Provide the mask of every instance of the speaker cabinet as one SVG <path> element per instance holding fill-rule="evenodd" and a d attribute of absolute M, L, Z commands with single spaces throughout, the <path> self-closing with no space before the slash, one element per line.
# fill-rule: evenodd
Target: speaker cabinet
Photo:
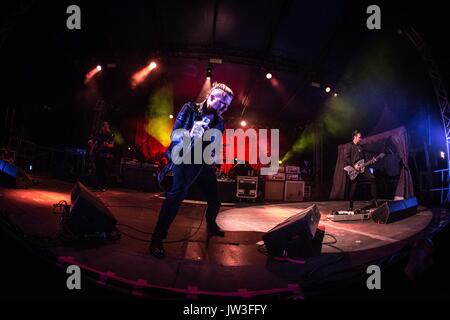
<path fill-rule="evenodd" d="M 320 213 L 316 205 L 313 205 L 289 218 L 272 229 L 263 235 L 262 237 L 269 255 L 277 257 L 304 258 L 320 254 L 321 250 L 321 246 L 324 234 L 317 229 L 320 219 Z"/>
<path fill-rule="evenodd" d="M 72 191 L 71 196 L 71 209 L 66 222 L 66 228 L 72 233 L 78 236 L 94 235 L 101 233 L 110 234 L 116 225 L 117 221 L 110 211 L 96 195 L 91 192 L 81 183 L 77 182 Z"/>
<path fill-rule="evenodd" d="M 285 183 L 285 187 L 284 200 L 287 201 L 303 201 L 304 197 L 304 182 L 302 181 L 286 181 Z"/>
<path fill-rule="evenodd" d="M 137 165 L 125 165 L 123 169 L 123 184 L 125 188 L 135 189 L 140 190 L 147 192 L 157 192 L 159 189 L 157 181 L 157 167 L 150 165 L 145 166 L 142 164 Z"/>
<path fill-rule="evenodd" d="M 265 182 L 265 189 L 264 187 L 265 195 L 265 200 L 270 201 L 283 201 L 284 199 L 284 181 L 280 181 L 268 180 L 266 181 Z"/>
<path fill-rule="evenodd" d="M 372 218 L 374 222 L 385 224 L 395 222 L 413 215 L 417 212 L 418 203 L 417 198 L 413 197 L 405 200 L 391 201 L 385 203 L 376 209 L 372 214 Z"/>

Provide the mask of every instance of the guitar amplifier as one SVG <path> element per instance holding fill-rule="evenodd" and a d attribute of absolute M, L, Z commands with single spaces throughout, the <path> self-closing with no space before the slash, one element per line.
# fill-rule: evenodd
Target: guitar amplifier
<path fill-rule="evenodd" d="M 144 164 L 142 163 L 138 164 L 135 163 L 131 164 L 127 164 L 122 168 L 123 187 L 133 189 L 143 190 L 147 192 L 155 192 L 159 191 L 157 180 L 157 166 L 149 164 Z"/>
<path fill-rule="evenodd" d="M 286 181 L 285 184 L 284 200 L 287 201 L 303 201 L 304 197 L 304 182 L 302 181 Z"/>
<path fill-rule="evenodd" d="M 270 201 L 270 200 L 275 201 L 283 201 L 284 197 L 284 186 L 285 182 L 283 181 L 269 180 L 265 182 L 265 186 L 264 190 L 265 194 L 265 200 Z"/>
<path fill-rule="evenodd" d="M 286 174 L 286 180 L 289 181 L 299 181 L 300 179 L 300 175 L 298 174 Z"/>
<path fill-rule="evenodd" d="M 300 174 L 300 167 L 298 166 L 286 166 L 286 174 Z"/>
<path fill-rule="evenodd" d="M 236 197 L 239 198 L 255 199 L 258 195 L 258 177 L 241 176 L 237 176 L 237 180 L 236 181 L 237 185 L 236 192 Z"/>
<path fill-rule="evenodd" d="M 286 179 L 286 174 L 284 173 L 279 173 L 272 175 L 268 175 L 266 176 L 266 180 L 283 181 L 287 180 Z"/>

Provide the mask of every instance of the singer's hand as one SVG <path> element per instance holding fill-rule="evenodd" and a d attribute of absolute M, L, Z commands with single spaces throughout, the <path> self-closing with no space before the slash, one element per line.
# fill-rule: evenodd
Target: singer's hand
<path fill-rule="evenodd" d="M 205 129 L 203 128 L 209 124 L 203 121 L 195 121 L 193 127 L 191 130 L 190 135 L 193 138 L 200 138 L 203 136 Z"/>

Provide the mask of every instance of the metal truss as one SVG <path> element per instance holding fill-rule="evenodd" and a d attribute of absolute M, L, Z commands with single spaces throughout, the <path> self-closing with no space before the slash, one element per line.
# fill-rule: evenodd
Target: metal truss
<path fill-rule="evenodd" d="M 438 68 L 432 56 L 430 49 L 421 36 L 411 25 L 401 30 L 409 39 L 413 44 L 426 65 L 435 93 L 438 105 L 439 105 L 440 109 L 444 132 L 445 132 L 447 168 L 447 170 L 450 170 L 450 156 L 449 152 L 450 148 L 450 107 L 447 93 Z M 450 202 L 450 179 L 445 182 L 443 181 L 442 191 L 446 191 L 445 201 L 446 203 Z"/>

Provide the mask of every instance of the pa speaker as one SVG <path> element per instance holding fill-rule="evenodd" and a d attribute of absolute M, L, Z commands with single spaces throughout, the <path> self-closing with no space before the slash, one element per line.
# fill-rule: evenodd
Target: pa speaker
<path fill-rule="evenodd" d="M 391 201 L 385 203 L 376 209 L 372 214 L 372 219 L 376 222 L 386 224 L 398 221 L 416 214 L 418 205 L 418 200 L 414 197 L 405 200 Z"/>
<path fill-rule="evenodd" d="M 72 191 L 71 196 L 71 209 L 66 222 L 66 226 L 71 233 L 78 236 L 93 235 L 103 233 L 110 235 L 116 224 L 118 222 L 110 211 L 96 195 L 91 192 L 81 183 L 77 182 Z"/>
<path fill-rule="evenodd" d="M 304 195 L 304 181 L 286 181 L 285 184 L 284 200 L 287 201 L 303 201 Z"/>
<path fill-rule="evenodd" d="M 320 213 L 316 205 L 313 205 L 289 218 L 272 229 L 263 235 L 262 237 L 269 255 L 277 257 L 304 258 L 320 254 L 323 235 L 324 234 L 317 229 L 320 219 Z"/>
<path fill-rule="evenodd" d="M 17 188 L 29 188 L 32 184 L 32 180 L 25 172 L 25 171 L 6 161 L 0 159 L 0 180 L 2 184 L 8 187 Z"/>
<path fill-rule="evenodd" d="M 265 190 L 264 188 L 265 194 L 265 200 L 270 201 L 283 201 L 284 199 L 284 181 L 278 181 L 268 180 L 266 181 L 265 182 Z"/>

